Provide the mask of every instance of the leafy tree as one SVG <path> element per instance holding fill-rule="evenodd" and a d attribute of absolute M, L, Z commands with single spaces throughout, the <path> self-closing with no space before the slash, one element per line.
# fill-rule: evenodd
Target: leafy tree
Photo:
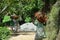
<path fill-rule="evenodd" d="M 6 13 L 12 14 L 16 13 L 15 14 L 23 16 L 24 20 L 26 16 L 30 16 L 31 17 L 33 13 L 31 10 L 34 8 L 37 8 L 41 10 L 44 4 L 45 3 L 41 0 L 1 0 L 0 3 L 1 4 L 0 7 L 0 12 L 1 10 L 0 15 L 1 13 L 0 18 L 2 16 L 3 18 Z M 33 11 L 34 11 L 34 10 L 33 9 Z"/>

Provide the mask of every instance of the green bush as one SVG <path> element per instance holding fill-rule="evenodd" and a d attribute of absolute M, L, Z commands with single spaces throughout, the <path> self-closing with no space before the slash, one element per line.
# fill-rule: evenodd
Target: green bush
<path fill-rule="evenodd" d="M 11 31 L 10 33 L 10 30 L 5 27 L 0 27 L 0 40 L 7 40 L 10 35 Z"/>
<path fill-rule="evenodd" d="M 27 23 L 32 21 L 31 17 L 26 17 L 25 19 L 25 23 L 26 21 Z"/>

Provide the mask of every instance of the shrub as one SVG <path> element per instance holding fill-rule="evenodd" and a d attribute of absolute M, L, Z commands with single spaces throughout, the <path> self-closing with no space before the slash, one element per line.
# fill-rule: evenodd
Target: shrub
<path fill-rule="evenodd" d="M 10 29 L 9 31 L 6 27 L 0 27 L 0 40 L 7 40 L 10 35 L 11 31 L 10 33 Z"/>

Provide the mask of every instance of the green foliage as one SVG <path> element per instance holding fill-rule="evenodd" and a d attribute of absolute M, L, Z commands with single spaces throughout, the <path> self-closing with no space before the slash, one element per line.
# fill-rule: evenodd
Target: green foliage
<path fill-rule="evenodd" d="M 31 17 L 26 17 L 25 20 L 25 22 L 31 22 Z"/>
<path fill-rule="evenodd" d="M 41 10 L 44 4 L 45 3 L 41 0 L 1 0 L 0 3 L 1 5 L 0 6 L 1 10 L 0 11 L 6 6 L 8 6 L 5 10 L 5 12 L 4 10 L 0 16 L 0 17 L 3 16 L 1 17 L 5 16 L 3 15 L 7 13 L 12 14 L 14 13 L 18 15 L 23 15 L 24 19 L 26 18 L 26 14 L 27 15 L 31 17 L 33 13 L 31 10 L 36 7 L 37 8 L 39 8 Z M 34 10 L 33 9 L 33 11 L 34 11 Z"/>
<path fill-rule="evenodd" d="M 11 21 L 11 20 L 10 16 L 6 16 L 5 14 L 3 21 L 3 23 L 10 21 Z"/>
<path fill-rule="evenodd" d="M 6 27 L 0 27 L 0 40 L 7 40 L 10 35 L 11 31 L 10 33 L 10 29 L 9 31 Z"/>
<path fill-rule="evenodd" d="M 44 2 L 42 0 L 38 0 L 38 1 L 37 5 L 40 10 L 44 7 Z"/>

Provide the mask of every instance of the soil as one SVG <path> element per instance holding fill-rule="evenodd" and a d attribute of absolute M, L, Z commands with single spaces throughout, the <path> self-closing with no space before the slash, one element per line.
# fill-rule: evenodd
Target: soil
<path fill-rule="evenodd" d="M 34 40 L 35 36 L 35 33 L 32 32 L 32 33 L 29 32 L 28 34 L 24 33 L 26 34 L 21 34 L 17 35 L 13 36 L 15 35 L 11 36 L 12 37 L 8 39 L 11 40 Z"/>

